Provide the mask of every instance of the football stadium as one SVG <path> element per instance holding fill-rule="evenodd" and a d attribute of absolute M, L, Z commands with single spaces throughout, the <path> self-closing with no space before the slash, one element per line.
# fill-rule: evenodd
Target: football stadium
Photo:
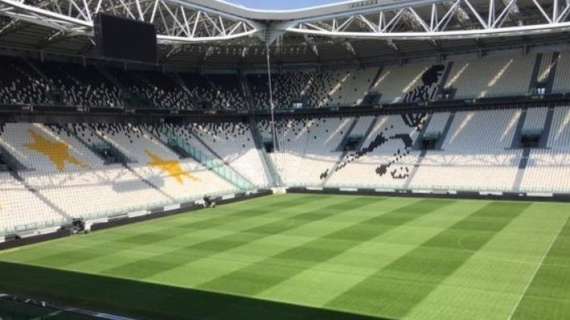
<path fill-rule="evenodd" d="M 249 5 L 256 1 L 184 0 L 0 0 L 0 320 L 64 319 L 77 320 L 209 319 L 346 320 L 570 319 L 570 1 L 557 0 L 335 0 L 265 1 L 262 8 Z"/>

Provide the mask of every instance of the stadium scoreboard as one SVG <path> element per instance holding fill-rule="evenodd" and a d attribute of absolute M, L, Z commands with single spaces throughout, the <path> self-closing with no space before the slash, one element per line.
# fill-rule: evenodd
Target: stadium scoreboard
<path fill-rule="evenodd" d="M 106 14 L 98 14 L 95 19 L 95 31 L 96 49 L 98 56 L 114 59 L 126 60 L 153 63 L 157 63 L 157 39 L 155 26 L 151 24 L 129 19 L 114 16 Z"/>

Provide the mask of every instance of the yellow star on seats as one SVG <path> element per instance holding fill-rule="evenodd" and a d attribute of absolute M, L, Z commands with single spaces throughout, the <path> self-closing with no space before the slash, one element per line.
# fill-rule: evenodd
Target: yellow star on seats
<path fill-rule="evenodd" d="M 48 158 L 52 163 L 59 171 L 63 171 L 65 168 L 66 162 L 70 164 L 74 164 L 80 167 L 86 167 L 86 165 L 77 159 L 71 154 L 69 150 L 69 146 L 65 143 L 56 141 L 51 141 L 40 134 L 35 132 L 30 129 L 29 131 L 30 135 L 33 140 L 33 143 L 25 145 L 28 149 L 33 150 L 42 154 Z"/>
<path fill-rule="evenodd" d="M 152 167 L 156 168 L 168 174 L 170 177 L 175 178 L 178 183 L 183 184 L 184 182 L 184 177 L 194 181 L 198 181 L 198 179 L 183 169 L 179 161 L 175 160 L 166 160 L 161 158 L 157 155 L 145 149 L 145 152 L 151 160 L 148 164 Z"/>

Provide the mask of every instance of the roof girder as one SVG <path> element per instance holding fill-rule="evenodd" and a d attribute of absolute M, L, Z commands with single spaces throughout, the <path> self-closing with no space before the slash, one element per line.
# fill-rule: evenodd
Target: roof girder
<path fill-rule="evenodd" d="M 491 0 L 487 1 L 467 0 L 434 0 L 392 5 L 370 9 L 366 13 L 344 14 L 287 22 L 280 26 L 289 32 L 323 36 L 368 39 L 425 40 L 496 37 L 517 36 L 524 34 L 531 34 L 570 30 L 570 2 L 563 0 L 530 0 L 531 5 L 526 7 L 526 12 L 531 12 L 536 19 L 522 20 L 519 0 Z"/>
<path fill-rule="evenodd" d="M 68 0 L 46 1 L 30 4 L 23 0 L 0 0 L 0 14 L 32 23 L 50 27 L 62 31 L 69 35 L 78 35 L 93 36 L 94 18 L 97 13 L 106 13 L 155 24 L 157 31 L 157 39 L 159 43 L 190 43 L 228 40 L 252 35 L 264 29 L 261 24 L 224 13 L 207 9 L 177 0 Z"/>

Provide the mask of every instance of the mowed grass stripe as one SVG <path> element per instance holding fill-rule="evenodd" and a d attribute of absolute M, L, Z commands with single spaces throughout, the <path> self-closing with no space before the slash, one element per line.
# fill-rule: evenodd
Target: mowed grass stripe
<path fill-rule="evenodd" d="M 0 291 L 15 293 L 24 296 L 35 297 L 39 300 L 53 301 L 65 305 L 127 316 L 137 319 L 178 320 L 186 319 L 191 320 L 298 320 L 315 319 L 338 320 L 380 320 L 380 319 L 296 305 L 202 291 L 177 287 L 95 275 L 4 262 L 0 262 Z M 70 316 L 61 319 L 71 320 Z"/>
<path fill-rule="evenodd" d="M 321 220 L 338 213 L 359 208 L 383 200 L 383 198 L 359 197 L 346 199 L 342 202 L 303 212 L 261 225 L 225 236 L 186 246 L 166 253 L 135 261 L 103 271 L 102 274 L 137 279 L 144 279 L 176 268 L 183 265 L 243 246 L 255 241 Z"/>
<path fill-rule="evenodd" d="M 229 292 L 233 294 L 248 295 L 256 295 L 300 273 L 337 256 L 350 249 L 412 221 L 437 210 L 454 202 L 450 200 L 421 200 L 380 215 L 372 217 L 303 244 L 289 249 L 273 256 L 200 285 L 200 289 Z M 284 265 L 292 266 L 289 268 L 283 268 Z"/>
<path fill-rule="evenodd" d="M 570 273 L 570 220 L 567 220 L 557 239 L 547 253 L 542 265 L 539 269 L 515 311 L 512 319 L 538 320 L 561 319 L 568 319 L 570 315 Z"/>
<path fill-rule="evenodd" d="M 273 202 L 263 203 L 250 208 L 244 208 L 240 207 L 228 208 L 221 206 L 207 213 L 216 213 L 211 219 L 195 222 L 194 220 L 187 223 L 174 225 L 175 228 L 190 229 L 207 229 L 230 224 L 237 221 L 241 221 L 246 218 L 255 218 L 264 214 L 269 214 L 285 210 L 289 210 L 296 207 L 301 207 L 305 205 L 322 201 L 331 198 L 322 195 L 317 197 L 312 197 L 308 195 L 304 195 L 300 197 L 297 195 L 293 196 L 286 195 L 288 196 L 276 196 Z M 223 208 L 223 212 L 215 212 Z"/>
<path fill-rule="evenodd" d="M 223 215 L 214 215 L 208 214 L 209 208 L 199 215 L 194 212 L 161 218 L 123 226 L 75 238 L 73 242 L 62 239 L 51 241 L 52 246 L 47 251 L 45 247 L 30 246 L 25 249 L 27 254 L 8 252 L 2 257 L 7 261 L 12 255 L 19 258 L 11 261 L 36 264 L 40 265 L 47 261 L 61 261 L 63 265 L 74 263 L 73 258 L 67 256 L 77 256 L 77 261 L 84 257 L 86 251 L 95 254 L 101 250 L 106 251 L 112 244 L 114 252 L 120 252 L 133 246 L 125 243 L 121 247 L 121 242 L 132 237 L 137 238 L 142 235 L 148 235 L 158 241 L 156 234 L 163 233 L 163 231 L 172 228 L 171 223 L 178 225 L 190 220 L 197 224 L 206 220 L 223 220 L 225 216 L 240 215 L 249 212 L 250 208 L 254 209 L 263 208 L 276 208 L 283 209 L 295 204 L 295 199 L 309 202 L 318 201 L 319 197 L 313 198 L 308 196 L 298 197 L 288 195 L 275 197 L 271 196 L 248 200 L 242 203 L 233 203 L 219 207 L 216 211 L 224 211 Z M 181 234 L 180 232 L 164 232 L 163 241 L 175 238 Z M 233 210 L 226 210 L 231 206 Z"/>
<path fill-rule="evenodd" d="M 212 214 L 212 218 L 206 220 L 192 221 L 186 223 L 182 223 L 162 229 L 145 233 L 132 235 L 118 240 L 129 244 L 142 245 L 154 244 L 157 242 L 167 240 L 178 237 L 186 231 L 190 231 L 210 229 L 223 225 L 228 225 L 237 222 L 242 222 L 248 219 L 256 219 L 263 215 L 268 215 L 290 210 L 296 207 L 300 207 L 325 200 L 331 198 L 326 198 L 322 197 L 284 198 L 272 204 L 261 204 L 251 208 L 247 208 L 227 213 L 214 214 L 216 210 L 209 210 L 208 213 Z"/>
<path fill-rule="evenodd" d="M 438 234 L 418 247 L 382 269 L 366 278 L 325 305 L 330 308 L 393 318 L 402 318 L 416 305 L 429 295 L 438 285 L 459 268 L 478 250 L 525 210 L 531 204 L 527 203 L 493 202 L 478 210 Z"/>
<path fill-rule="evenodd" d="M 561 209 L 559 205 L 544 203 L 534 203 L 497 234 L 479 250 L 472 257 L 450 276 L 446 279 L 410 312 L 406 315 L 406 319 L 429 319 L 448 320 L 471 319 L 506 320 L 513 310 L 513 306 L 520 300 L 542 261 L 548 248 L 552 246 L 568 217 L 568 213 Z M 466 238 L 471 235 L 466 233 Z"/>
<path fill-rule="evenodd" d="M 204 259 L 186 264 L 164 273 L 144 279 L 149 282 L 176 285 L 192 288 L 196 288 L 204 283 L 256 263 L 293 247 L 298 246 L 335 231 L 367 219 L 382 212 L 386 212 L 403 206 L 416 200 L 402 202 L 400 199 L 387 199 L 386 201 L 376 202 L 356 210 L 348 210 L 334 214 L 330 214 L 324 219 L 260 239 L 234 249 L 211 256 Z M 289 302 L 296 303 L 297 299 Z M 299 265 L 302 261 L 295 261 Z"/>
<path fill-rule="evenodd" d="M 488 203 L 483 201 L 473 202 L 467 205 L 461 200 L 400 226 L 369 241 L 363 242 L 356 246 L 329 260 L 303 272 L 257 295 L 255 297 L 294 303 L 301 300 L 305 305 L 322 306 L 358 283 L 363 279 L 398 259 L 443 230 L 451 226 L 474 211 L 484 206 Z M 296 267 L 292 265 L 283 265 L 283 268 Z M 304 290 L 295 290 L 300 287 L 307 288 Z M 407 204 L 411 202 L 398 200 Z"/>
<path fill-rule="evenodd" d="M 207 229 L 211 228 L 215 225 L 229 224 L 248 219 L 253 219 L 264 214 L 273 214 L 277 212 L 289 210 L 295 207 L 322 201 L 323 197 L 284 197 L 281 199 L 273 199 L 273 203 L 264 201 L 260 203 L 256 203 L 252 208 L 241 209 L 218 215 L 210 215 L 208 219 L 204 220 L 192 221 L 184 224 L 156 229 L 151 231 L 132 234 L 129 231 L 126 236 L 117 239 L 116 237 L 103 241 L 98 241 L 86 246 L 81 246 L 75 249 L 61 248 L 58 252 L 46 255 L 40 253 L 37 257 L 24 262 L 36 265 L 48 265 L 52 267 L 65 267 L 95 259 L 111 254 L 116 255 L 133 248 L 148 245 L 155 245 L 160 242 L 165 242 L 182 236 L 186 233 L 180 229 L 185 228 L 189 230 Z M 123 227 L 126 229 L 138 229 L 141 225 L 134 225 Z M 250 211 L 256 211 L 256 216 L 249 214 Z M 96 233 L 87 237 L 96 237 L 100 234 Z M 206 217 L 208 213 L 201 215 Z M 210 213 L 216 212 L 212 210 Z"/>
<path fill-rule="evenodd" d="M 51 267 L 88 272 L 96 274 L 102 271 L 157 255 L 166 253 L 201 242 L 220 238 L 232 234 L 236 234 L 244 230 L 289 216 L 304 209 L 321 207 L 326 204 L 337 203 L 345 199 L 329 197 L 325 199 L 320 196 L 315 198 L 301 200 L 302 206 L 293 205 L 286 209 L 267 209 L 271 211 L 260 214 L 257 218 L 245 216 L 243 220 L 234 222 L 228 225 L 225 230 L 214 228 L 187 231 L 173 228 L 160 228 L 166 232 L 172 232 L 178 236 L 175 237 L 143 245 L 132 244 L 120 241 L 115 237 L 105 245 L 99 246 L 95 243 L 89 245 L 91 253 L 87 255 L 89 259 L 81 260 L 77 259 L 72 263 L 64 265 L 56 261 L 46 263 L 55 263 Z M 127 235 L 133 235 L 134 231 L 142 227 L 143 233 L 148 230 L 145 224 L 136 224 L 128 228 Z M 203 215 L 225 215 L 217 210 L 205 210 Z M 182 222 L 188 222 L 188 216 L 184 217 L 180 216 Z M 282 200 L 280 196 L 273 200 Z M 235 210 L 242 210 L 238 206 Z M 199 218 L 200 214 L 193 216 Z M 78 251 L 77 247 L 72 249 Z"/>

